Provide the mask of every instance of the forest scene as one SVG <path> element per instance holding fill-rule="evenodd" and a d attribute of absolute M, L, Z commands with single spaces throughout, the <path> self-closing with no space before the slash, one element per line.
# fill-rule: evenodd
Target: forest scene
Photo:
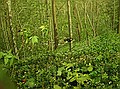
<path fill-rule="evenodd" d="M 0 0 L 0 89 L 120 89 L 120 0 Z"/>

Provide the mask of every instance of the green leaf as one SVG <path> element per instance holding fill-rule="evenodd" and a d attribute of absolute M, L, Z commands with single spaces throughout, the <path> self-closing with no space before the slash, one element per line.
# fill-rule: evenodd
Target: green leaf
<path fill-rule="evenodd" d="M 13 64 L 14 58 L 11 58 L 10 62 L 10 66 Z"/>
<path fill-rule="evenodd" d="M 25 42 L 27 44 L 29 40 L 28 37 Z"/>
<path fill-rule="evenodd" d="M 29 87 L 34 87 L 34 82 L 32 81 L 30 82 L 29 83 Z"/>
<path fill-rule="evenodd" d="M 69 63 L 65 66 L 67 66 L 66 70 L 67 69 L 71 67 L 73 67 L 73 64 L 72 63 Z"/>
<path fill-rule="evenodd" d="M 105 72 L 102 76 L 102 78 L 106 79 L 107 78 L 108 78 L 107 72 L 106 74 Z"/>
<path fill-rule="evenodd" d="M 60 76 L 61 76 L 62 72 L 61 71 L 57 71 L 57 75 Z"/>
<path fill-rule="evenodd" d="M 27 85 L 30 87 L 34 87 L 35 83 L 35 82 L 34 78 L 32 78 L 28 79 L 28 81 L 26 82 L 26 86 Z"/>
<path fill-rule="evenodd" d="M 54 85 L 54 89 L 62 89 L 60 86 L 56 85 Z"/>
<path fill-rule="evenodd" d="M 77 79 L 77 82 L 80 83 L 84 83 L 84 81 L 89 80 L 90 80 L 90 78 L 88 74 L 83 74 L 85 75 L 81 74 L 80 78 Z"/>
<path fill-rule="evenodd" d="M 80 68 L 78 68 L 73 71 L 77 72 L 80 71 Z"/>
<path fill-rule="evenodd" d="M 57 74 L 59 76 L 61 76 L 62 72 L 64 69 L 64 67 L 62 67 L 58 69 Z"/>
<path fill-rule="evenodd" d="M 23 35 L 23 32 L 18 33 L 21 35 Z"/>
<path fill-rule="evenodd" d="M 33 45 L 36 43 L 38 43 L 38 36 L 34 36 L 30 37 L 31 40 Z"/>
<path fill-rule="evenodd" d="M 68 72 L 67 76 L 67 80 L 71 79 L 72 77 L 72 72 Z"/>
<path fill-rule="evenodd" d="M 84 72 L 88 71 L 87 68 L 88 67 L 83 67 L 82 66 L 81 71 Z"/>
<path fill-rule="evenodd" d="M 93 76 L 97 76 L 97 71 L 93 71 L 88 75 Z"/>
<path fill-rule="evenodd" d="M 114 68 L 116 68 L 120 65 L 114 64 L 112 64 L 113 69 Z"/>
<path fill-rule="evenodd" d="M 72 88 L 74 89 L 81 89 L 79 86 L 77 87 Z"/>
<path fill-rule="evenodd" d="M 13 55 L 9 54 L 4 57 L 9 59 L 14 57 L 13 56 Z"/>
<path fill-rule="evenodd" d="M 89 72 L 93 70 L 93 67 L 91 66 L 90 65 L 87 69 Z"/>
<path fill-rule="evenodd" d="M 100 55 L 96 58 L 99 60 L 100 60 L 104 57 L 101 55 Z"/>
<path fill-rule="evenodd" d="M 4 61 L 5 65 L 8 63 L 9 59 L 8 58 L 4 58 Z"/>
<path fill-rule="evenodd" d="M 74 77 L 71 79 L 70 78 L 70 82 L 72 82 L 76 80 Z"/>
<path fill-rule="evenodd" d="M 3 52 L 0 52 L 0 60 L 3 56 Z"/>
<path fill-rule="evenodd" d="M 42 32 L 45 28 L 45 26 L 42 26 L 40 28 Z"/>
<path fill-rule="evenodd" d="M 65 65 L 63 66 L 66 66 L 68 64 L 65 62 L 61 64 Z"/>

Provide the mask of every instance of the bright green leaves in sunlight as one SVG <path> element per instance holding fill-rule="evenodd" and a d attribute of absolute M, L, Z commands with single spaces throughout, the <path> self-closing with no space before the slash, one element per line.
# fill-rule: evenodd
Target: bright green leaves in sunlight
<path fill-rule="evenodd" d="M 29 38 L 34 46 L 35 43 L 38 43 L 38 36 L 32 36 Z"/>
<path fill-rule="evenodd" d="M 80 74 L 79 78 L 77 78 L 77 82 L 81 84 L 82 83 L 83 85 L 85 81 L 90 80 L 90 76 L 87 74 Z"/>
<path fill-rule="evenodd" d="M 32 31 L 31 33 L 30 29 L 24 29 L 24 31 L 21 31 L 20 34 L 22 37 L 23 35 L 25 39 L 25 43 L 28 44 L 29 42 L 32 43 L 33 46 L 35 43 L 38 43 L 38 39 L 39 37 L 35 35 L 33 37 L 32 35 Z"/>
<path fill-rule="evenodd" d="M 93 70 L 93 66 L 89 63 L 89 67 L 87 69 L 89 72 Z"/>
<path fill-rule="evenodd" d="M 101 60 L 103 57 L 104 56 L 100 55 L 97 57 L 97 60 Z"/>
<path fill-rule="evenodd" d="M 9 64 L 10 66 L 13 65 L 14 59 L 16 59 L 16 55 L 15 57 L 11 52 L 11 50 L 6 53 L 0 52 L 0 59 L 3 58 L 4 62 L 5 65 Z"/>
<path fill-rule="evenodd" d="M 47 36 L 48 38 L 48 30 L 47 26 L 41 25 L 43 26 L 39 27 L 42 33 L 42 36 L 46 38 Z"/>
<path fill-rule="evenodd" d="M 46 27 L 45 26 L 41 26 L 40 28 L 42 32 L 45 28 L 46 30 Z"/>
<path fill-rule="evenodd" d="M 94 71 L 93 70 L 93 65 L 92 67 L 91 63 L 84 65 L 86 66 L 79 67 L 75 64 L 78 64 L 74 62 L 72 63 L 63 62 L 61 67 L 59 67 L 57 73 L 58 79 L 56 80 L 64 82 L 65 84 L 65 89 L 68 88 L 69 84 L 69 82 L 75 82 L 75 81 L 79 84 L 77 85 L 82 84 L 84 85 L 85 82 L 92 81 L 90 74 L 89 76 L 90 72 Z M 58 85 L 54 85 L 54 89 L 59 89 L 55 87 L 60 87 L 60 89 L 62 88 Z M 65 81 L 64 79 L 61 80 L 62 75 L 63 76 L 65 77 Z M 75 87 L 76 89 L 79 87 Z"/>
<path fill-rule="evenodd" d="M 23 30 L 25 31 L 20 31 L 20 33 L 19 33 L 22 37 L 23 35 L 25 39 L 26 37 L 26 39 L 30 37 L 32 33 L 31 33 L 30 29 L 24 28 Z"/>
<path fill-rule="evenodd" d="M 65 68 L 64 67 L 60 67 L 59 69 L 58 67 L 57 76 L 61 76 L 62 72 Z"/>
<path fill-rule="evenodd" d="M 103 79 L 107 79 L 108 78 L 108 74 L 106 73 L 105 72 L 102 76 Z"/>
<path fill-rule="evenodd" d="M 7 80 L 9 82 L 13 81 L 17 87 L 16 89 L 120 89 L 120 34 L 117 34 L 118 27 L 119 23 L 118 19 L 119 15 L 118 11 L 120 11 L 119 6 L 119 0 L 0 0 L 0 79 L 4 82 L 6 87 L 3 89 L 14 89 L 8 86 L 12 84 L 6 84 Z M 2 70 L 8 73 L 8 75 L 3 76 Z M 1 80 L 0 82 L 0 89 L 1 89 Z M 12 79 L 9 79 L 9 74 Z"/>
<path fill-rule="evenodd" d="M 54 89 L 62 89 L 60 86 L 56 85 L 54 85 Z"/>

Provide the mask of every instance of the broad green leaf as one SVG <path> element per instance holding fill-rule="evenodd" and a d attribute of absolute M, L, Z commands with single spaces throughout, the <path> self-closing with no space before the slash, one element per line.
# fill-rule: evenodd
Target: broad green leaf
<path fill-rule="evenodd" d="M 38 36 L 34 36 L 30 37 L 31 40 L 33 45 L 36 43 L 38 43 Z"/>
<path fill-rule="evenodd" d="M 76 80 L 74 77 L 71 79 L 70 78 L 70 82 L 72 82 Z"/>
<path fill-rule="evenodd" d="M 42 26 L 39 28 L 43 30 L 41 30 L 42 32 L 45 28 L 45 26 Z"/>
<path fill-rule="evenodd" d="M 12 58 L 14 57 L 14 56 L 10 54 L 6 55 L 5 58 L 9 58 L 7 59 Z"/>
<path fill-rule="evenodd" d="M 4 61 L 5 65 L 8 63 L 9 59 L 8 58 L 4 58 Z"/>
<path fill-rule="evenodd" d="M 61 76 L 62 72 L 58 70 L 57 73 L 58 76 Z"/>
<path fill-rule="evenodd" d="M 87 78 L 81 77 L 77 79 L 77 82 L 80 83 L 84 82 L 86 79 Z"/>
<path fill-rule="evenodd" d="M 3 56 L 3 52 L 0 52 L 0 60 Z"/>
<path fill-rule="evenodd" d="M 64 69 L 64 67 L 62 67 L 58 69 L 57 74 L 59 76 L 61 76 L 62 72 Z"/>
<path fill-rule="evenodd" d="M 27 85 L 30 87 L 34 87 L 35 83 L 35 82 L 34 78 L 32 78 L 28 79 L 28 81 L 26 82 L 26 86 Z"/>
<path fill-rule="evenodd" d="M 68 72 L 67 76 L 67 80 L 71 79 L 72 75 L 72 72 Z"/>
<path fill-rule="evenodd" d="M 96 58 L 99 60 L 101 60 L 103 56 L 101 55 L 100 55 Z"/>
<path fill-rule="evenodd" d="M 13 64 L 14 58 L 11 58 L 10 62 L 10 66 Z"/>
<path fill-rule="evenodd" d="M 93 71 L 88 75 L 92 76 L 96 76 L 97 75 L 97 71 Z"/>
<path fill-rule="evenodd" d="M 32 81 L 30 82 L 29 83 L 29 87 L 34 87 L 34 82 Z"/>
<path fill-rule="evenodd" d="M 29 40 L 28 37 L 25 42 L 27 44 Z"/>
<path fill-rule="evenodd" d="M 119 65 L 116 64 L 112 64 L 113 68 L 117 68 Z"/>
<path fill-rule="evenodd" d="M 69 63 L 65 66 L 67 66 L 66 70 L 67 69 L 73 66 L 73 64 L 72 63 Z"/>
<path fill-rule="evenodd" d="M 21 35 L 23 35 L 23 32 L 18 33 Z"/>
<path fill-rule="evenodd" d="M 90 79 L 90 76 L 87 74 L 82 75 L 88 79 Z"/>
<path fill-rule="evenodd" d="M 88 67 L 82 67 L 81 71 L 84 72 L 88 71 L 87 68 Z"/>
<path fill-rule="evenodd" d="M 78 68 L 73 71 L 77 72 L 80 71 L 80 68 Z"/>
<path fill-rule="evenodd" d="M 63 87 L 63 89 L 66 89 L 66 87 Z"/>
<path fill-rule="evenodd" d="M 85 83 L 83 82 L 90 79 L 90 78 L 88 74 L 83 74 L 85 75 L 81 74 L 80 78 L 79 78 L 76 80 L 80 83 Z"/>
<path fill-rule="evenodd" d="M 106 74 L 105 72 L 102 76 L 102 78 L 106 79 L 107 78 L 108 78 L 107 72 Z"/>
<path fill-rule="evenodd" d="M 54 85 L 54 89 L 62 89 L 60 86 L 56 85 Z"/>
<path fill-rule="evenodd" d="M 11 52 L 12 52 L 11 48 L 7 53 L 12 54 Z"/>
<path fill-rule="evenodd" d="M 74 89 L 81 89 L 79 86 L 77 87 L 72 88 Z"/>
<path fill-rule="evenodd" d="M 63 66 L 66 66 L 68 64 L 65 62 L 61 64 L 65 65 Z"/>
<path fill-rule="evenodd" d="M 87 69 L 89 72 L 93 70 L 93 67 L 91 66 L 90 65 Z"/>

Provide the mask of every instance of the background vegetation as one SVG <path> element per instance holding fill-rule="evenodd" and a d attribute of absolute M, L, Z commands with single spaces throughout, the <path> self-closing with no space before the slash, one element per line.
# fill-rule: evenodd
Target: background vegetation
<path fill-rule="evenodd" d="M 0 67 L 2 71 L 0 71 L 0 88 L 1 86 L 1 80 L 3 83 L 4 86 L 7 80 L 12 80 L 15 85 L 18 89 L 119 89 L 120 87 L 120 0 L 1 0 L 0 3 L 0 63 Z M 7 73 L 11 79 L 4 75 L 4 72 L 8 72 Z M 8 86 L 14 84 L 8 83 Z M 7 77 L 5 81 L 3 77 Z"/>

